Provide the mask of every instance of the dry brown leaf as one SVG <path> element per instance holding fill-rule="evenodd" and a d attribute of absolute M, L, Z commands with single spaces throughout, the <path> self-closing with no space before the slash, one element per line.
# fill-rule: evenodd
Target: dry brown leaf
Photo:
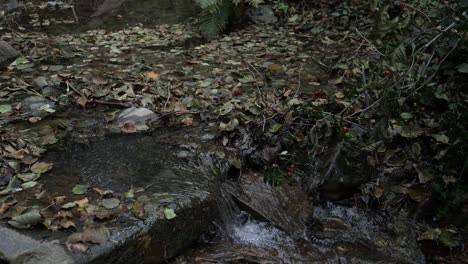
<path fill-rule="evenodd" d="M 7 157 L 17 159 L 23 159 L 25 156 L 25 154 L 28 154 L 26 149 L 21 149 L 10 153 L 8 153 L 4 156 Z"/>
<path fill-rule="evenodd" d="M 5 203 L 0 204 L 0 216 L 2 215 L 6 212 L 14 205 L 18 202 L 16 201 L 11 201 L 13 202 Z"/>
<path fill-rule="evenodd" d="M 273 64 L 270 66 L 270 70 L 273 71 L 279 71 L 283 70 L 283 68 L 284 66 L 280 64 Z"/>
<path fill-rule="evenodd" d="M 109 82 L 107 80 L 101 77 L 97 76 L 96 76 L 92 78 L 92 82 L 97 85 L 105 85 Z"/>
<path fill-rule="evenodd" d="M 74 222 L 70 220 L 66 220 L 62 225 L 61 223 L 61 227 L 67 229 L 71 227 L 77 228 L 76 227 L 76 226 Z"/>
<path fill-rule="evenodd" d="M 144 209 L 144 205 L 141 201 L 137 201 L 132 205 L 133 213 L 137 218 L 142 219 L 145 217 Z"/>
<path fill-rule="evenodd" d="M 82 243 L 74 243 L 76 244 L 72 244 L 68 245 L 67 243 L 67 246 L 68 250 L 72 251 L 73 252 L 84 252 L 89 248 L 86 244 Z"/>
<path fill-rule="evenodd" d="M 186 126 L 192 126 L 193 122 L 193 119 L 189 116 L 185 116 L 182 120 L 181 122 Z"/>
<path fill-rule="evenodd" d="M 78 201 L 76 201 L 76 204 L 80 207 L 78 208 L 83 209 L 87 207 L 89 203 L 89 201 L 87 197 L 85 197 L 85 198 Z"/>
<path fill-rule="evenodd" d="M 110 237 L 110 233 L 108 229 L 108 228 L 103 225 L 95 225 L 97 226 L 85 228 L 84 232 L 82 234 L 82 241 L 87 242 L 89 242 L 97 244 L 101 244 L 107 241 Z"/>
<path fill-rule="evenodd" d="M 66 196 L 57 196 L 53 198 L 53 204 L 59 204 L 65 201 L 66 200 Z"/>
<path fill-rule="evenodd" d="M 232 90 L 232 96 L 238 96 L 242 94 L 242 90 L 238 87 L 234 87 Z"/>
<path fill-rule="evenodd" d="M 122 132 L 127 133 L 136 133 L 137 131 L 137 129 L 134 123 L 126 123 L 121 129 Z"/>
<path fill-rule="evenodd" d="M 153 71 L 149 71 L 146 73 L 146 77 L 152 80 L 156 80 L 159 79 L 160 75 L 160 73 L 157 73 Z"/>
<path fill-rule="evenodd" d="M 30 165 L 34 163 L 38 160 L 38 158 L 30 155 L 26 155 L 22 160 L 23 163 L 27 165 Z"/>
<path fill-rule="evenodd" d="M 84 96 L 81 96 L 77 101 L 77 103 L 83 107 L 83 108 L 87 106 L 86 105 L 88 102 L 88 98 Z"/>

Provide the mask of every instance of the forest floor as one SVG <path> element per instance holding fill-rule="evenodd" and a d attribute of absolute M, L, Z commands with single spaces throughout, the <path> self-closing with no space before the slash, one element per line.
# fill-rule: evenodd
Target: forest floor
<path fill-rule="evenodd" d="M 344 6 L 335 10 L 317 9 L 300 12 L 285 18 L 278 25 L 250 25 L 210 41 L 203 40 L 191 24 L 161 25 L 149 28 L 138 26 L 112 31 L 100 29 L 56 34 L 45 30 L 40 31 L 15 29 L 4 23 L 1 36 L 22 54 L 0 77 L 0 129 L 1 141 L 0 219 L 16 219 L 19 228 L 41 223 L 52 230 L 74 228 L 81 219 L 69 216 L 65 222 L 55 216 L 20 218 L 27 210 L 17 193 L 27 190 L 38 199 L 47 197 L 39 176 L 53 168 L 54 164 L 42 162 L 41 157 L 48 148 L 61 140 L 62 134 L 69 128 L 66 124 L 58 128 L 40 122 L 74 109 L 86 115 L 103 114 L 110 128 L 120 111 L 131 107 L 143 107 L 156 113 L 160 119 L 154 124 L 130 124 L 117 128 L 123 133 L 150 131 L 160 126 L 209 127 L 218 133 L 216 140 L 222 146 L 234 146 L 246 131 L 251 131 L 257 141 L 269 146 L 281 145 L 281 151 L 286 151 L 286 158 L 264 157 L 264 168 L 279 164 L 281 175 L 277 182 L 307 182 L 307 160 L 293 155 L 297 152 L 318 155 L 328 152 L 325 146 L 315 149 L 313 143 L 334 137 L 336 141 L 352 144 L 360 140 L 359 151 L 369 153 L 365 158 L 372 167 L 385 166 L 380 175 L 411 175 L 395 183 L 381 181 L 376 177 L 362 183 L 362 195 L 380 201 L 379 209 L 388 208 L 396 200 L 401 207 L 410 207 L 419 212 L 426 209 L 432 191 L 425 186 L 438 178 L 448 185 L 456 183 L 459 176 L 454 174 L 439 176 L 418 156 L 424 156 L 424 139 L 433 142 L 436 159 L 442 159 L 455 140 L 436 127 L 438 110 L 427 110 L 417 102 L 410 104 L 401 101 L 401 110 L 395 118 L 389 113 L 373 115 L 379 103 L 389 97 L 379 88 L 400 86 L 411 69 L 393 67 L 388 60 L 402 54 L 388 53 L 383 42 L 371 40 L 371 22 L 348 15 L 349 7 Z M 439 228 L 422 225 L 421 240 L 443 241 L 444 245 L 456 248 L 463 243 L 460 230 L 450 225 Z M 51 201 L 60 210 L 67 210 L 84 202 L 71 197 L 55 196 Z M 386 145 L 381 139 L 370 141 L 369 133 L 386 134 L 384 139 L 403 138 L 411 143 Z M 466 262 L 466 252 L 447 257 L 445 247 L 434 258 L 443 263 L 451 263 L 452 257 Z M 84 194 L 90 186 L 70 186 L 74 194 Z M 281 167 L 291 163 L 299 166 L 293 171 Z M 392 128 L 380 126 L 382 115 Z M 427 60 L 432 55 L 424 53 L 420 57 Z M 102 204 L 104 210 L 113 208 Z"/>

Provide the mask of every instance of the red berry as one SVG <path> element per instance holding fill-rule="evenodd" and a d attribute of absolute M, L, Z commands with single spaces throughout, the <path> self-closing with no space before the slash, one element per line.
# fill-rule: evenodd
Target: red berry
<path fill-rule="evenodd" d="M 344 132 L 347 132 L 349 130 L 347 126 L 343 126 L 342 128 Z"/>
<path fill-rule="evenodd" d="M 287 172 L 288 177 L 289 176 L 292 176 L 292 172 Z"/>
<path fill-rule="evenodd" d="M 424 113 L 426 109 L 425 108 L 425 107 L 420 107 L 419 110 L 419 112 L 423 113 L 423 111 Z"/>
<path fill-rule="evenodd" d="M 290 167 L 290 168 L 294 169 L 295 168 L 295 164 L 291 164 Z"/>
<path fill-rule="evenodd" d="M 390 75 L 391 73 L 391 71 L 387 69 L 387 70 L 384 71 L 385 76 L 386 75 Z"/>

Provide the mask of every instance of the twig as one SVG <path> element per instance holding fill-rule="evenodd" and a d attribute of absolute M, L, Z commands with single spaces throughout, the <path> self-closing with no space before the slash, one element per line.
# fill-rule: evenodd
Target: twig
<path fill-rule="evenodd" d="M 451 24 L 443 30 L 436 36 L 430 41 L 423 46 L 419 49 L 416 51 L 418 52 L 428 47 L 439 38 L 446 32 L 455 26 L 457 24 L 454 22 Z"/>
<path fill-rule="evenodd" d="M 170 99 L 171 94 L 170 91 L 170 82 L 167 87 L 167 99 L 163 107 L 163 112 L 166 112 L 166 108 L 168 103 Z"/>
<path fill-rule="evenodd" d="M 124 107 L 129 107 L 129 104 L 127 104 L 119 102 L 111 102 L 99 100 L 91 100 L 90 103 L 94 103 L 106 105 L 116 105 Z"/>
<path fill-rule="evenodd" d="M 399 4 L 414 10 L 419 13 L 427 19 L 429 23 L 434 24 L 427 14 L 418 9 L 419 8 L 414 7 L 411 5 L 401 2 L 397 3 Z"/>
<path fill-rule="evenodd" d="M 262 82 L 264 82 L 265 83 L 263 79 L 263 75 L 249 62 L 245 62 L 248 64 L 248 68 L 249 72 L 253 75 L 255 83 L 255 84 L 257 88 L 260 93 L 263 93 L 262 90 L 258 84 L 256 75 L 259 74 L 262 78 Z M 252 71 L 250 67 L 256 71 L 256 73 Z"/>
<path fill-rule="evenodd" d="M 73 6 L 69 7 L 71 8 L 73 15 L 75 19 L 75 23 L 78 24 L 79 24 L 79 20 L 75 10 L 75 7 Z"/>
<path fill-rule="evenodd" d="M 79 95 L 83 97 L 84 97 L 86 96 L 77 89 L 70 83 L 67 81 L 66 80 L 66 84 L 68 89 L 70 88 Z"/>
<path fill-rule="evenodd" d="M 301 64 L 298 75 L 298 86 L 295 92 L 295 97 L 297 97 L 297 95 L 300 89 L 301 85 L 301 74 L 304 64 Z"/>
<path fill-rule="evenodd" d="M 330 66 L 327 65 L 319 60 L 312 56 L 310 56 L 311 59 L 318 64 L 325 68 L 327 69 L 325 70 L 330 70 Z"/>
<path fill-rule="evenodd" d="M 376 48 L 363 34 L 362 36 L 362 34 L 356 27 L 354 28 L 357 33 L 372 47 L 373 47 L 373 49 L 377 51 L 381 56 L 385 57 L 385 55 Z"/>

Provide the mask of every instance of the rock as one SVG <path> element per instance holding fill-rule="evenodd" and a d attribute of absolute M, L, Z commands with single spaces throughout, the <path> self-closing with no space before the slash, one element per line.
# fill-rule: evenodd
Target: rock
<path fill-rule="evenodd" d="M 41 92 L 44 96 L 51 97 L 58 97 L 60 95 L 60 91 L 57 88 L 49 86 L 44 86 L 46 87 L 42 88 Z"/>
<path fill-rule="evenodd" d="M 250 8 L 247 12 L 248 17 L 255 23 L 262 24 L 273 24 L 277 22 L 278 20 L 273 10 L 270 6 L 266 5 L 261 5 L 257 7 L 259 8 Z"/>
<path fill-rule="evenodd" d="M 140 199 L 144 205 L 144 218 L 136 219 L 131 212 L 118 215 L 118 221 L 104 222 L 110 231 L 111 240 L 99 245 L 89 244 L 90 248 L 84 253 L 69 253 L 75 263 L 161 263 L 180 254 L 182 250 L 196 243 L 212 222 L 218 219 L 216 203 L 220 184 L 218 176 L 205 171 L 198 164 L 198 157 L 205 152 L 200 150 L 182 160 L 176 155 L 185 149 L 179 145 L 194 143 L 202 144 L 206 148 L 213 149 L 214 141 L 206 142 L 199 141 L 203 133 L 195 128 L 184 132 L 180 130 L 161 128 L 151 135 L 133 134 L 111 134 L 102 139 L 96 138 L 85 144 L 70 142 L 63 150 L 47 151 L 43 160 L 56 164 L 52 170 L 40 179 L 50 193 L 59 193 L 68 197 L 73 197 L 72 189 L 78 182 L 119 194 L 126 192 L 131 188 L 143 187 L 145 191 L 135 194 L 135 199 Z M 47 242 L 51 235 L 60 241 L 60 246 L 67 252 L 64 242 L 71 232 L 59 230 L 52 233 L 40 230 L 23 230 L 25 234 L 33 239 L 42 238 Z M 165 209 L 174 209 L 176 217 L 169 220 L 164 215 Z M 131 206 L 132 202 L 121 200 L 121 206 Z M 0 246 L 0 252 L 10 252 L 10 248 Z M 99 202 L 90 198 L 90 203 Z M 56 260 L 49 263 L 61 263 Z M 33 252 L 33 246 L 28 251 Z M 0 237 L 4 237 L 0 231 Z M 79 173 L 69 173 L 74 171 Z"/>
<path fill-rule="evenodd" d="M 358 209 L 328 204 L 326 207 L 315 207 L 313 218 L 308 225 L 307 235 L 311 243 L 317 248 L 322 248 L 327 255 L 331 256 L 336 255 L 336 258 L 344 258 L 343 263 L 425 263 L 425 258 L 418 245 L 417 238 L 418 236 L 413 224 L 405 219 L 400 219 L 389 216 L 383 216 L 367 209 Z M 347 261 L 354 260 L 353 262 L 347 262 Z"/>
<path fill-rule="evenodd" d="M 114 125 L 119 128 L 124 126 L 125 124 L 130 123 L 132 124 L 139 123 L 155 122 L 155 121 L 159 120 L 159 116 L 152 111 L 148 109 L 144 108 L 140 108 L 132 107 L 125 110 L 118 115 L 114 122 Z"/>
<path fill-rule="evenodd" d="M 242 175 L 241 190 L 234 184 L 227 182 L 224 186 L 232 196 L 247 208 L 250 213 L 255 216 L 259 216 L 263 220 L 267 220 L 277 227 L 292 235 L 300 235 L 305 229 L 308 217 L 312 214 L 313 208 L 309 202 L 307 196 L 299 187 L 289 186 L 286 184 L 274 187 L 269 184 L 264 182 L 264 175 L 254 175 L 245 173 Z"/>
<path fill-rule="evenodd" d="M 8 12 L 11 11 L 13 11 L 21 6 L 17 0 L 7 0 L 5 1 L 0 1 L 0 10 L 4 10 Z"/>
<path fill-rule="evenodd" d="M 50 112 L 54 112 L 53 108 L 55 105 L 55 103 L 46 99 L 45 97 L 41 96 L 32 96 L 25 98 L 21 103 L 21 111 L 26 112 L 32 112 L 41 111 Z"/>
<path fill-rule="evenodd" d="M 61 263 L 65 264 L 70 263 L 74 263 L 72 258 L 67 254 L 64 248 L 57 243 L 59 241 L 50 241 L 36 240 L 28 236 L 19 233 L 6 227 L 0 227 L 0 262 L 5 261 L 9 263 L 22 264 L 38 264 Z"/>
<path fill-rule="evenodd" d="M 316 159 L 316 163 L 310 165 L 309 177 L 307 180 L 307 191 L 314 195 L 319 191 L 321 196 L 328 200 L 337 201 L 351 196 L 359 191 L 361 184 L 366 183 L 375 171 L 362 160 L 367 160 L 363 153 L 345 147 L 342 143 L 333 142 L 324 144 L 328 147 L 327 155 Z"/>
<path fill-rule="evenodd" d="M 33 80 L 33 83 L 34 87 L 40 90 L 45 87 L 49 85 L 45 77 L 41 76 L 37 77 Z"/>
<path fill-rule="evenodd" d="M 12 48 L 9 44 L 4 41 L 0 41 L 0 69 L 2 69 L 8 67 L 19 55 L 14 48 Z"/>

